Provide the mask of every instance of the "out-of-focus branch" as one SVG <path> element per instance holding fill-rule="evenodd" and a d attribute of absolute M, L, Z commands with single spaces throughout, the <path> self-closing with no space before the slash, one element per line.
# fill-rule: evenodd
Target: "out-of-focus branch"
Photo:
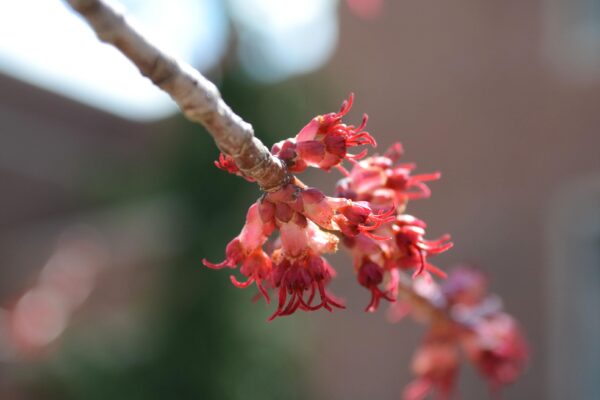
<path fill-rule="evenodd" d="M 428 321 L 433 324 L 446 324 L 451 323 L 460 325 L 459 321 L 454 320 L 447 310 L 436 305 L 429 299 L 418 293 L 415 289 L 412 278 L 403 273 L 399 273 L 399 280 L 397 288 L 399 297 L 410 304 L 411 308 L 419 313 L 419 315 L 426 317 Z"/>
<path fill-rule="evenodd" d="M 252 126 L 235 114 L 222 98 L 216 86 L 191 66 L 164 53 L 130 25 L 125 17 L 103 0 L 64 0 L 84 18 L 94 30 L 100 40 L 114 46 L 139 68 L 140 72 L 162 90 L 169 94 L 189 120 L 202 124 L 214 139 L 219 149 L 233 158 L 241 171 L 247 176 L 255 179 L 264 191 L 275 191 L 288 182 L 288 175 L 285 167 L 281 160 L 273 156 L 262 142 L 255 137 Z"/>

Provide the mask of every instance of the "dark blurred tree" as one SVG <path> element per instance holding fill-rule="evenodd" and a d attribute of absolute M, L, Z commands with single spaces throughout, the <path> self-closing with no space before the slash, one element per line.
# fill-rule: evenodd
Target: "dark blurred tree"
<path fill-rule="evenodd" d="M 212 162 L 219 154 L 211 139 L 201 128 L 178 117 L 162 125 L 171 131 L 159 138 L 161 149 L 140 175 L 140 166 L 119 166 L 110 174 L 94 178 L 83 191 L 94 205 L 116 205 L 136 199 L 163 194 L 174 195 L 185 204 L 187 221 L 183 221 L 185 239 L 175 253 L 179 255 L 165 266 L 166 290 L 163 297 L 151 300 L 156 327 L 148 327 L 148 342 L 153 348 L 149 356 L 130 364 L 111 367 L 92 362 L 85 354 L 85 345 L 74 340 L 64 340 L 60 359 L 69 366 L 58 373 L 56 368 L 42 367 L 34 376 L 30 391 L 34 398 L 55 399 L 223 399 L 296 399 L 313 398 L 303 361 L 311 340 L 303 318 L 281 319 L 271 324 L 265 321 L 272 310 L 251 304 L 248 292 L 235 289 L 223 276 L 224 272 L 211 271 L 200 265 L 203 257 L 218 261 L 223 255 L 223 244 L 239 232 L 245 211 L 258 194 L 256 186 L 216 169 Z M 220 85 L 224 98 L 245 119 L 252 122 L 258 135 L 267 145 L 297 133 L 283 129 L 300 129 L 327 99 L 312 94 L 322 91 L 322 81 L 306 77 L 267 87 L 251 83 L 241 73 L 232 73 L 225 76 Z M 320 98 L 318 102 L 308 103 L 307 98 Z"/>

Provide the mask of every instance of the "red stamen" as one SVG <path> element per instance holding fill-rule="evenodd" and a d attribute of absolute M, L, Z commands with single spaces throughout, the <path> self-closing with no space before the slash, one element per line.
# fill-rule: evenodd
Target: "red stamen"
<path fill-rule="evenodd" d="M 221 269 L 225 267 L 234 268 L 235 268 L 235 265 L 232 266 L 229 262 L 229 260 L 227 259 L 221 262 L 216 264 L 212 263 L 205 259 L 203 259 L 202 262 L 206 267 L 213 269 Z"/>
<path fill-rule="evenodd" d="M 245 282 L 241 282 L 237 280 L 237 279 L 234 275 L 230 275 L 230 279 L 233 284 L 237 287 L 240 288 L 246 288 L 252 284 L 255 280 L 255 278 L 251 276 Z"/>

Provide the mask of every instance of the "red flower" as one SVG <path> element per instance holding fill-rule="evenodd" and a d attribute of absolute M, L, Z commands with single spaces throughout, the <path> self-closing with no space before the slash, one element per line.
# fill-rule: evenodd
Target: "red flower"
<path fill-rule="evenodd" d="M 205 259 L 201 260 L 205 266 L 215 269 L 221 269 L 227 267 L 232 268 L 236 268 L 238 264 L 241 264 L 240 272 L 249 279 L 244 282 L 239 282 L 234 275 L 230 276 L 232 283 L 239 288 L 245 288 L 255 282 L 257 287 L 264 297 L 267 303 L 270 301 L 269 296 L 262 283 L 269 278 L 272 269 L 270 257 L 262 250 L 262 247 L 273 230 L 273 226 L 262 221 L 259 211 L 259 204 L 255 203 L 249 208 L 246 218 L 246 223 L 242 229 L 241 233 L 228 244 L 226 248 L 226 259 L 220 263 L 216 264 L 210 262 Z"/>
<path fill-rule="evenodd" d="M 324 258 L 312 252 L 307 253 L 301 257 L 297 258 L 286 257 L 283 252 L 275 252 L 274 257 L 276 264 L 273 273 L 273 285 L 279 289 L 279 296 L 278 307 L 268 320 L 272 320 L 276 317 L 289 315 L 300 309 L 307 311 L 313 311 L 324 308 L 331 312 L 333 307 L 344 308 L 346 307 L 326 291 L 325 287 L 336 273 Z M 317 291 L 321 302 L 313 305 Z M 288 302 L 288 293 L 290 297 Z"/>
<path fill-rule="evenodd" d="M 488 380 L 492 389 L 497 390 L 502 386 L 514 382 L 522 372 L 528 360 L 528 349 L 524 338 L 516 322 L 510 315 L 503 313 L 498 313 L 480 321 L 478 325 L 474 328 L 474 332 L 469 334 L 464 338 L 463 343 L 467 355 L 477 368 Z"/>
<path fill-rule="evenodd" d="M 277 143 L 272 146 L 271 152 L 282 160 L 286 165 L 289 172 L 301 172 L 305 170 L 308 166 L 305 160 L 301 158 L 296 150 L 296 140 L 293 138 L 287 139 Z"/>
<path fill-rule="evenodd" d="M 455 343 L 452 338 L 437 337 L 430 334 L 430 335 L 421 345 L 413 357 L 412 366 L 413 373 L 417 375 L 417 379 L 410 383 L 405 389 L 403 395 L 403 400 L 422 400 L 426 398 L 429 393 L 437 392 L 437 399 L 448 399 L 452 393 L 455 383 L 458 370 L 459 355 Z"/>
<path fill-rule="evenodd" d="M 444 294 L 450 306 L 458 306 L 476 307 L 483 303 L 488 295 L 487 291 L 488 285 L 488 280 L 486 275 L 481 271 L 470 266 L 462 265 L 464 266 L 455 267 L 451 272 L 447 280 L 443 282 L 442 289 Z"/>
<path fill-rule="evenodd" d="M 402 164 L 394 165 L 403 153 L 401 143 L 394 143 L 383 156 L 370 157 L 355 164 L 348 177 L 339 182 L 337 188 L 337 195 L 355 200 L 368 201 L 372 207 L 386 208 L 394 205 L 403 209 L 408 201 L 430 197 L 431 193 L 425 182 L 438 179 L 442 176 L 439 172 L 411 176 L 412 171 L 416 168 L 415 164 Z"/>
<path fill-rule="evenodd" d="M 424 239 L 426 224 L 422 221 L 410 215 L 399 215 L 392 228 L 394 233 L 394 240 L 396 247 L 396 252 L 393 253 L 393 260 L 400 268 L 405 269 L 414 268 L 416 269 L 413 275 L 415 277 L 426 271 L 433 273 L 442 277 L 446 277 L 445 273 L 433 265 L 427 262 L 427 257 L 433 255 L 441 253 L 449 249 L 453 246 L 449 235 L 444 235 L 437 240 L 431 241 Z"/>
<path fill-rule="evenodd" d="M 375 235 L 371 232 L 385 224 L 394 220 L 395 209 L 392 208 L 384 212 L 376 213 L 373 211 L 367 202 L 356 202 L 345 198 L 327 197 L 318 190 L 313 188 L 309 188 L 301 192 L 301 197 L 303 204 L 305 215 L 323 228 L 333 230 L 341 231 L 344 235 L 352 237 L 362 233 L 378 239 L 385 239 Z"/>
<path fill-rule="evenodd" d="M 256 181 L 252 178 L 245 176 L 240 170 L 232 157 L 224 153 L 220 153 L 218 161 L 214 161 L 215 166 L 220 169 L 229 173 L 239 176 L 243 178 L 249 182 L 254 182 Z"/>
<path fill-rule="evenodd" d="M 306 311 L 313 311 L 322 308 L 332 311 L 332 307 L 345 308 L 342 304 L 327 292 L 325 288 L 335 273 L 333 269 L 320 254 L 337 251 L 338 238 L 333 235 L 320 229 L 318 225 L 313 222 L 305 212 L 302 194 L 304 190 L 297 186 L 289 185 L 277 193 L 267 195 L 265 202 L 273 202 L 275 210 L 274 217 L 280 233 L 280 248 L 274 251 L 272 257 L 275 266 L 272 275 L 273 286 L 279 290 L 279 301 L 277 309 L 270 319 L 280 316 L 290 315 L 298 309 Z M 318 292 L 321 301 L 317 304 L 313 304 Z"/>
<path fill-rule="evenodd" d="M 376 146 L 376 141 L 368 132 L 364 131 L 368 118 L 365 113 L 361 125 L 357 127 L 342 123 L 342 117 L 346 115 L 352 107 L 354 96 L 352 93 L 348 100 L 343 102 L 341 109 L 338 113 L 331 113 L 315 117 L 298 133 L 295 139 L 297 155 L 309 166 L 317 167 L 328 171 L 333 167 L 339 167 L 341 162 L 345 159 L 355 160 L 366 156 L 366 149 L 356 155 L 347 153 L 349 148 L 362 145 Z"/>
<path fill-rule="evenodd" d="M 382 298 L 391 302 L 395 300 L 390 293 L 382 291 L 379 287 L 383 280 L 383 269 L 378 265 L 368 260 L 365 260 L 358 270 L 358 280 L 360 284 L 371 291 L 371 299 L 368 305 L 364 310 L 370 312 L 376 311 Z"/>

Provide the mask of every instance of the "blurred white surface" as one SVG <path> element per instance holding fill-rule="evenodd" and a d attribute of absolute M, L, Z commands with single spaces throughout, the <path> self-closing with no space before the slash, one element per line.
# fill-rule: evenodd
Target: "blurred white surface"
<path fill-rule="evenodd" d="M 150 81 L 142 77 L 136 68 L 116 50 L 99 42 L 90 27 L 61 0 L 42 0 L 18 1 L 0 0 L 0 71 L 5 73 L 118 115 L 137 120 L 153 120 L 162 118 L 176 111 L 176 107 L 166 94 L 154 87 Z M 219 0 L 179 0 L 175 2 L 160 0 L 124 0 L 126 12 L 149 38 L 168 52 L 193 64 L 202 71 L 213 67 L 225 53 L 228 37 L 227 18 Z"/>

